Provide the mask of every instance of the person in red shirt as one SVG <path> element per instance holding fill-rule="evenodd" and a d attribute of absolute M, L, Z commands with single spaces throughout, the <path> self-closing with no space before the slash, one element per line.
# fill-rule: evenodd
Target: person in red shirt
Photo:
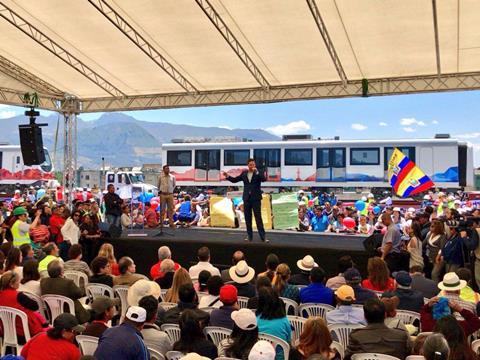
<path fill-rule="evenodd" d="M 62 215 L 63 215 L 63 207 L 59 206 L 55 207 L 52 211 L 53 213 L 51 217 L 49 222 L 52 239 L 56 244 L 59 244 L 63 242 L 63 237 L 61 231 L 62 226 L 65 224 L 65 220 Z"/>
<path fill-rule="evenodd" d="M 362 281 L 362 287 L 371 290 L 379 292 L 391 291 L 395 290 L 395 285 L 394 280 L 390 277 L 390 273 L 387 266 L 386 262 L 379 257 L 373 257 L 368 260 L 367 269 L 368 274 L 368 278 Z"/>
<path fill-rule="evenodd" d="M 46 333 L 42 333 L 30 339 L 22 349 L 20 354 L 27 360 L 48 360 L 52 359 L 67 360 L 78 360 L 81 356 L 80 350 L 73 344 L 76 334 L 83 332 L 86 328 L 80 325 L 75 316 L 69 313 L 63 313 L 56 317 L 52 326 Z"/>
<path fill-rule="evenodd" d="M 146 222 L 146 226 L 149 228 L 154 228 L 158 227 L 158 215 L 156 211 L 156 208 L 151 207 L 150 203 L 147 202 L 145 205 L 146 209 L 144 215 Z"/>
<path fill-rule="evenodd" d="M 161 270 L 161 264 L 163 260 L 167 259 L 171 259 L 171 252 L 168 246 L 161 246 L 158 250 L 158 255 L 159 261 L 151 267 L 150 271 L 150 275 L 152 279 L 152 280 L 156 280 L 157 278 L 161 278 L 165 275 Z M 174 271 L 176 271 L 182 267 L 179 264 L 175 262 L 174 265 Z"/>

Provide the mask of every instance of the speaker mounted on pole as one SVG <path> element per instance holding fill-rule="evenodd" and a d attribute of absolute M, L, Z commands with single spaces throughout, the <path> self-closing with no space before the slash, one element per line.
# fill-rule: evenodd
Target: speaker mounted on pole
<path fill-rule="evenodd" d="M 30 124 L 19 125 L 19 129 L 20 141 L 23 163 L 28 166 L 41 164 L 46 161 L 43 145 L 42 126 L 48 126 L 48 124 L 36 124 L 35 121 L 37 116 L 39 116 L 39 112 L 35 111 L 33 107 L 30 107 L 30 110 L 25 111 L 25 115 L 29 117 L 30 121 Z"/>

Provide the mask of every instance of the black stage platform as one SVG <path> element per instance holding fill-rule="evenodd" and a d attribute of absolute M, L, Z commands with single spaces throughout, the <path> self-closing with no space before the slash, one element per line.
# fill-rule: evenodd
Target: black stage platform
<path fill-rule="evenodd" d="M 298 271 L 296 264 L 297 260 L 308 254 L 312 255 L 318 264 L 324 268 L 330 276 L 337 273 L 336 264 L 340 256 L 348 254 L 352 256 L 360 271 L 365 274 L 368 257 L 363 246 L 364 236 L 317 233 L 302 233 L 298 232 L 273 230 L 267 232 L 267 237 L 271 242 L 266 244 L 260 241 L 258 234 L 254 234 L 254 241 L 250 243 L 244 241 L 247 232 L 242 229 L 214 228 L 187 228 L 185 229 L 165 229 L 163 236 L 155 236 L 160 231 L 152 229 L 124 231 L 119 239 L 108 239 L 114 246 L 117 260 L 122 256 L 128 255 L 133 258 L 137 266 L 137 272 L 148 275 L 151 265 L 158 261 L 157 254 L 158 248 L 163 245 L 169 246 L 172 252 L 172 258 L 183 266 L 187 268 L 196 262 L 196 251 L 202 246 L 208 246 L 211 252 L 211 262 L 221 269 L 229 267 L 231 263 L 231 258 L 234 251 L 241 250 L 245 252 L 248 264 L 256 269 L 263 269 L 266 256 L 270 253 L 278 254 L 281 262 L 289 263 L 293 274 Z"/>

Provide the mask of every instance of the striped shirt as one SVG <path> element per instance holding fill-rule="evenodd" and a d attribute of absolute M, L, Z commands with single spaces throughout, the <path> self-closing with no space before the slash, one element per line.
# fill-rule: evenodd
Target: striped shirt
<path fill-rule="evenodd" d="M 76 260 L 74 259 L 72 260 L 68 260 L 68 261 L 64 263 L 64 270 L 67 271 L 77 271 L 82 272 L 89 276 L 93 275 L 89 267 L 86 262 L 80 260 Z"/>

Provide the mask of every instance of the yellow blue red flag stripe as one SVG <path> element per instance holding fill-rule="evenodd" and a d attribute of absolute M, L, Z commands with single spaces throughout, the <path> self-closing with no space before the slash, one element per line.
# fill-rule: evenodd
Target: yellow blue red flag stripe
<path fill-rule="evenodd" d="M 388 172 L 388 177 L 390 184 L 397 195 L 403 197 L 407 197 L 427 190 L 434 186 L 433 181 L 405 155 L 399 150 L 396 147 L 389 161 Z"/>

